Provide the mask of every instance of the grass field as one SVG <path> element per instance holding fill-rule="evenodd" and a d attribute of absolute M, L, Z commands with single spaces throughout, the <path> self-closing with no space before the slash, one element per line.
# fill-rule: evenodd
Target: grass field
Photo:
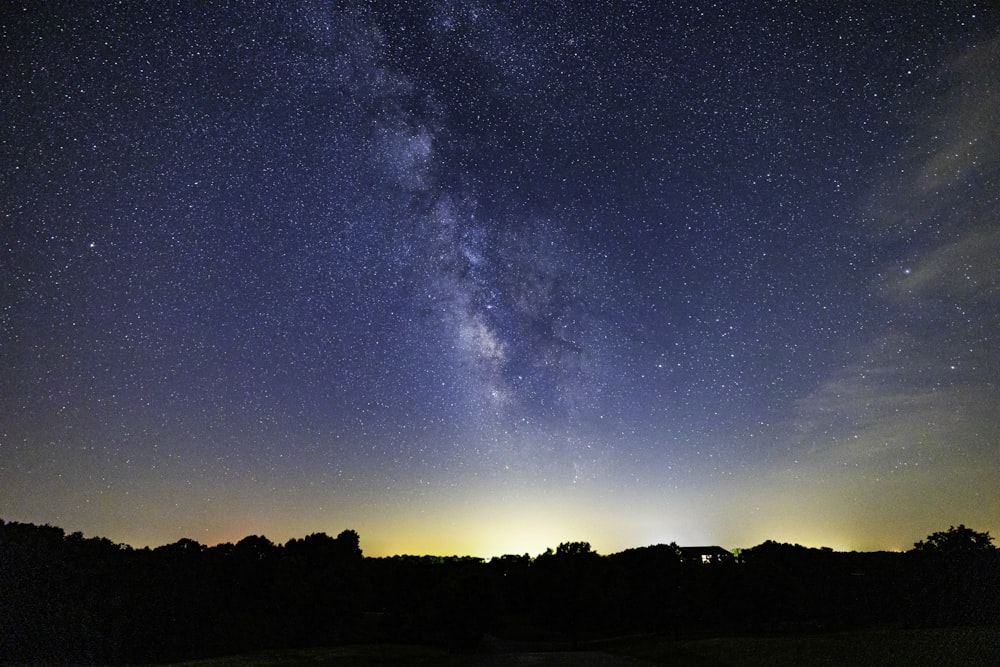
<path fill-rule="evenodd" d="M 678 640 L 654 637 L 621 640 L 599 644 L 601 656 L 618 656 L 624 663 L 701 667 L 754 666 L 838 667 L 843 665 L 888 666 L 951 666 L 1000 665 L 1000 627 L 917 630 L 888 629 L 801 636 L 757 636 Z M 175 667 L 195 667 L 253 665 L 263 667 L 318 665 L 388 665 L 419 666 L 572 664 L 579 653 L 528 651 L 496 654 L 454 653 L 427 647 L 387 644 L 283 650 L 178 663 Z"/>
<path fill-rule="evenodd" d="M 1000 665 L 1000 627 L 916 630 L 884 629 L 814 635 L 766 637 L 756 636 L 673 641 L 665 639 L 650 638 L 608 648 L 611 652 L 636 658 L 658 665 L 724 666 L 764 666 L 837 667 L 845 665 L 898 666 Z"/>
<path fill-rule="evenodd" d="M 252 654 L 221 657 L 176 663 L 170 667 L 233 667 L 247 665 L 262 667 L 287 667 L 311 665 L 352 666 L 400 665 L 407 666 L 439 666 L 446 667 L 470 664 L 470 658 L 475 661 L 477 656 L 465 656 L 427 647 L 390 644 L 372 644 L 322 648 L 292 649 L 266 651 Z"/>

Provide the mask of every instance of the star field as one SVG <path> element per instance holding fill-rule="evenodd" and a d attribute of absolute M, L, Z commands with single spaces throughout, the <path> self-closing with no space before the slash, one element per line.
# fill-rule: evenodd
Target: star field
<path fill-rule="evenodd" d="M 900 548 L 943 526 L 961 523 L 1000 533 L 1000 121 L 1000 21 L 993 7 L 969 2 L 874 8 L 866 3 L 439 3 L 89 3 L 64 7 L 8 2 L 0 13 L 0 217 L 0 515 L 145 546 L 189 537 L 211 544 L 257 533 L 278 540 L 317 531 L 358 530 L 366 552 L 535 553 L 563 540 L 590 540 L 601 552 L 668 541 L 746 546 L 773 539 L 852 549 Z"/>

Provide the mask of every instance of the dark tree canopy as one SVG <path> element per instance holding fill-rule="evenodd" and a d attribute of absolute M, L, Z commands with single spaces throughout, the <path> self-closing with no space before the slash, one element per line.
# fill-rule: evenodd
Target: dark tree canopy
<path fill-rule="evenodd" d="M 597 554 L 593 551 L 589 542 L 581 541 L 579 542 L 567 542 L 559 544 L 556 550 L 556 555 L 565 556 L 573 556 L 589 554 Z"/>
<path fill-rule="evenodd" d="M 363 553 L 360 547 L 360 536 L 354 529 L 347 529 L 338 534 L 337 539 L 338 545 L 343 554 L 358 558 L 362 558 Z"/>
<path fill-rule="evenodd" d="M 357 531 L 345 530 L 334 537 L 320 531 L 279 545 L 260 535 L 210 547 L 187 538 L 155 549 L 137 549 L 51 527 L 0 521 L 0 664 L 150 664 L 274 649 L 364 643 L 427 644 L 463 651 L 494 650 L 480 642 L 488 636 L 520 641 L 576 643 L 645 632 L 668 636 L 837 631 L 896 624 L 905 627 L 997 626 L 1000 621 L 1000 553 L 989 536 L 961 525 L 929 536 L 909 552 L 838 552 L 770 541 L 743 551 L 741 559 L 707 558 L 722 547 L 659 544 L 602 556 L 587 541 L 564 542 L 534 558 L 526 554 L 493 558 L 425 556 L 363 557 Z"/>
<path fill-rule="evenodd" d="M 977 532 L 961 524 L 957 527 L 952 526 L 946 531 L 941 531 L 933 533 L 924 540 L 919 541 L 914 544 L 914 551 L 948 554 L 989 552 L 997 548 L 992 545 L 992 538 L 988 532 Z"/>

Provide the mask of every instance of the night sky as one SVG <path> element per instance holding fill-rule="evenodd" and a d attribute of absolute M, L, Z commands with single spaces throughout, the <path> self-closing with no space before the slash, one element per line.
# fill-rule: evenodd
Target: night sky
<path fill-rule="evenodd" d="M 660 542 L 748 547 L 769 539 L 842 549 L 904 549 L 931 532 L 961 523 L 1000 536 L 1000 17 L 994 4 L 967 2 L 273 2 L 3 2 L 0 25 L 0 518 L 61 526 L 137 546 L 166 544 L 185 536 L 210 545 L 260 533 L 277 542 L 319 531 L 358 530 L 367 555 L 538 553 L 565 540 L 587 540 L 602 554 Z"/>

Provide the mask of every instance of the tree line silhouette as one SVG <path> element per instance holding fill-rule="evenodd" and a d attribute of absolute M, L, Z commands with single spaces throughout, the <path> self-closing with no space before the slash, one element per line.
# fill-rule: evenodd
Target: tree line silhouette
<path fill-rule="evenodd" d="M 687 548 L 665 543 L 599 556 L 587 542 L 567 542 L 536 557 L 512 554 L 493 558 L 412 556 L 364 558 L 358 533 L 347 529 L 334 538 L 320 532 L 279 546 L 258 535 L 210 548 L 188 538 L 153 549 L 137 549 L 53 527 L 0 521 L 0 661 L 7 663 L 148 663 L 246 652 L 268 648 L 317 646 L 359 642 L 404 642 L 474 651 L 485 633 L 533 641 L 569 642 L 632 633 L 655 633 L 679 637 L 743 633 L 817 632 L 887 625 L 921 627 L 1000 623 L 1000 554 L 989 535 L 961 526 L 930 535 L 907 552 L 837 552 L 769 541 L 732 555 L 718 548 Z"/>

